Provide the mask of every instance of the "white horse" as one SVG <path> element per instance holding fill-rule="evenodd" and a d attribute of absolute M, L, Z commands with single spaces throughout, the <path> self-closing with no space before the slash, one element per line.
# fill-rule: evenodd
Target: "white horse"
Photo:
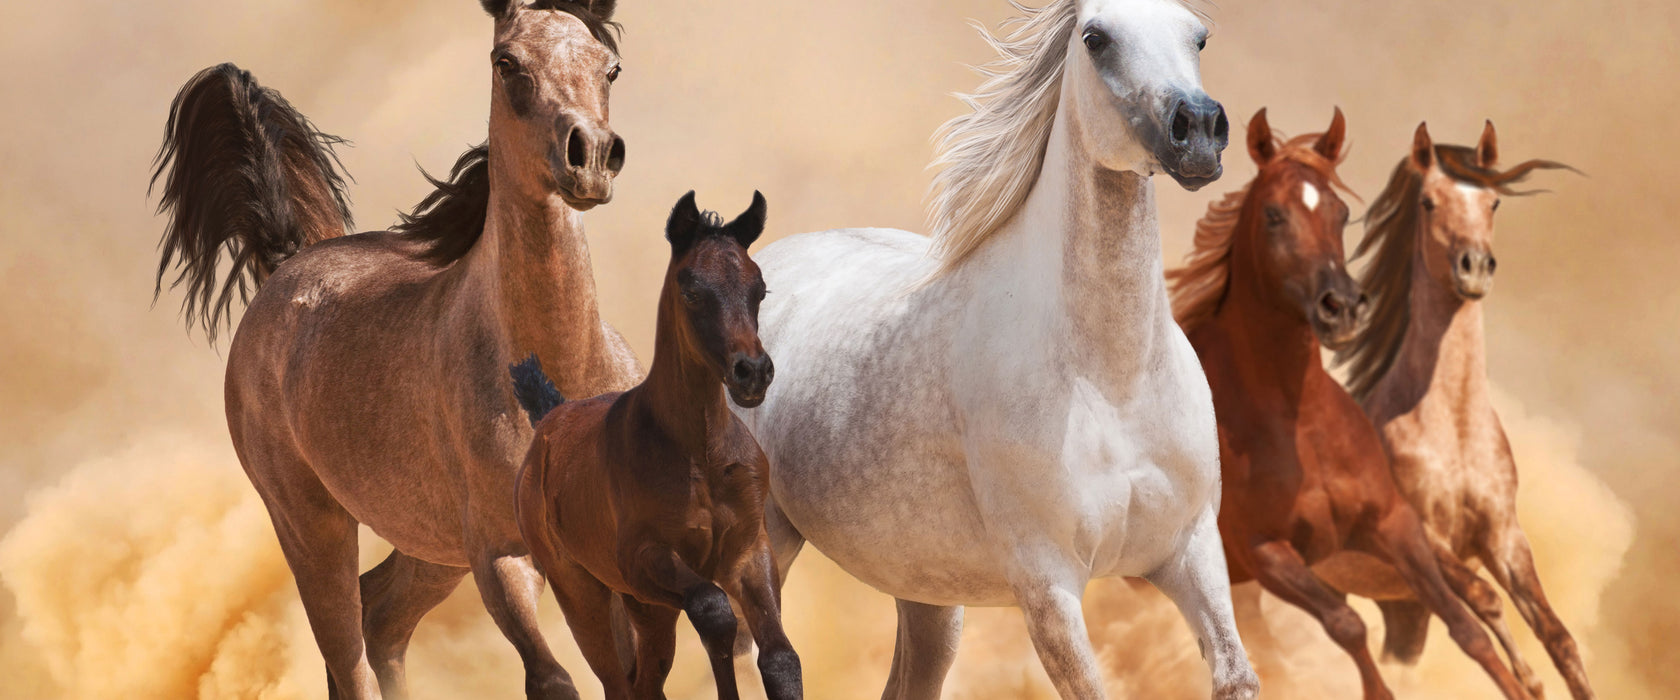
<path fill-rule="evenodd" d="M 1190 344 L 1174 322 L 1164 284 L 1151 174 L 1164 171 L 1191 190 L 1217 179 L 1228 127 L 1221 107 L 1200 88 L 1198 55 L 1208 32 L 1195 14 L 1173 0 L 1059 0 L 1025 13 L 1008 37 L 989 39 L 1001 54 L 967 114 L 945 125 L 932 239 L 893 229 L 848 229 L 794 236 L 757 254 L 771 293 L 763 304 L 761 337 L 781 372 L 761 407 L 739 411 L 771 459 L 773 504 L 766 516 L 783 573 L 806 539 L 857 578 L 898 599 L 898 640 L 885 698 L 937 698 L 959 641 L 962 605 L 1021 606 L 1040 659 L 1062 697 L 1103 698 L 1101 677 L 1082 616 L 1081 594 L 1092 577 L 1144 576 L 1170 597 L 1186 617 L 1211 668 L 1215 697 L 1251 697 L 1259 688 L 1233 623 L 1226 568 L 1216 525 L 1220 492 L 1216 428 L 1209 387 Z"/>

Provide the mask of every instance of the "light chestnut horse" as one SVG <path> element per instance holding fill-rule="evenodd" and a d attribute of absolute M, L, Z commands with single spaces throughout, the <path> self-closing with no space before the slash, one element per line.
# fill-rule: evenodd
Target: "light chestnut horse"
<path fill-rule="evenodd" d="M 535 609 L 544 581 L 530 559 L 514 518 L 514 476 L 533 434 L 505 378 L 509 362 L 534 353 L 550 369 L 561 391 L 577 397 L 630 387 L 642 373 L 622 338 L 599 318 L 580 212 L 609 201 L 625 147 L 607 125 L 609 88 L 620 63 L 608 23 L 614 3 L 543 0 L 533 5 L 485 0 L 495 20 L 489 142 L 464 154 L 447 181 L 395 230 L 344 236 L 349 220 L 332 144 L 278 95 L 229 63 L 196 75 L 175 99 L 156 177 L 166 185 L 160 209 L 170 214 L 159 278 L 178 260 L 188 321 L 201 320 L 210 335 L 230 316 L 231 297 L 259 284 L 228 351 L 226 410 L 235 451 L 267 507 L 328 670 L 331 697 L 363 699 L 406 695 L 402 658 L 416 623 L 471 571 L 492 618 L 521 654 L 531 697 L 576 697 L 575 690 L 538 632 Z M 389 558 L 357 580 L 357 523 L 363 523 L 396 547 Z M 218 256 L 224 247 L 234 261 L 216 297 Z"/>
<path fill-rule="evenodd" d="M 1510 448 L 1489 396 L 1481 299 L 1491 291 L 1496 262 L 1492 249 L 1493 216 L 1502 195 L 1531 194 L 1510 188 L 1536 169 L 1568 167 L 1537 159 L 1500 171 L 1496 132 L 1489 121 L 1476 147 L 1433 144 L 1424 124 L 1417 127 L 1410 155 L 1398 164 L 1385 191 L 1374 202 L 1356 256 L 1372 255 L 1360 281 L 1372 300 L 1371 323 L 1358 339 L 1338 354 L 1336 361 L 1350 365 L 1349 386 L 1378 427 L 1398 484 L 1422 516 L 1437 547 L 1460 560 L 1485 566 L 1544 644 L 1575 698 L 1593 697 L 1575 642 L 1546 599 L 1516 509 L 1518 477 Z M 1381 603 L 1386 627 L 1385 654 L 1408 663 L 1417 660 L 1425 640 L 1430 612 L 1383 576 L 1349 575 L 1341 582 L 1354 592 L 1392 599 Z M 1519 676 L 1537 697 L 1542 687 L 1512 644 L 1496 593 L 1471 572 L 1459 572 L 1455 585 L 1500 638 Z"/>

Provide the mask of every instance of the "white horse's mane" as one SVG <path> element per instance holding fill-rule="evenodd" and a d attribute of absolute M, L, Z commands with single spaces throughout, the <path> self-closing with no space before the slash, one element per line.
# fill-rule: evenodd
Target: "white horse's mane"
<path fill-rule="evenodd" d="M 999 54 L 995 60 L 975 69 L 987 78 L 975 93 L 956 95 L 973 110 L 944 123 L 936 134 L 936 155 L 930 167 L 942 168 L 934 178 L 930 215 L 939 275 L 954 268 L 1014 214 L 1026 199 L 1038 177 L 1058 105 L 1064 59 L 1077 13 L 1077 0 L 1056 0 L 1040 8 L 1028 7 L 1015 0 L 1009 2 L 1023 14 L 1004 22 L 1005 36 L 994 35 L 976 24 L 986 42 Z"/>

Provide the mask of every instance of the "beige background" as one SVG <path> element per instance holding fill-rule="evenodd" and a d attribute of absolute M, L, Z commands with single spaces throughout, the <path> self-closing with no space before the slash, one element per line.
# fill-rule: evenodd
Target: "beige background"
<path fill-rule="evenodd" d="M 266 518 L 228 448 L 221 412 L 221 356 L 178 324 L 175 293 L 149 306 L 160 224 L 144 189 L 170 97 L 194 70 L 232 59 L 284 94 L 324 129 L 357 142 L 344 153 L 361 227 L 385 227 L 427 191 L 413 165 L 440 171 L 485 134 L 490 23 L 470 0 L 245 3 L 190 1 L 163 3 L 5 3 L 0 12 L 0 458 L 0 697 L 320 697 L 324 675 Z M 1258 107 L 1270 106 L 1272 125 L 1292 133 L 1322 129 L 1334 104 L 1347 111 L 1353 152 L 1343 177 L 1369 200 L 1423 118 L 1439 140 L 1466 142 L 1492 117 L 1508 161 L 1544 156 L 1575 164 L 1591 177 L 1544 173 L 1536 181 L 1556 192 L 1502 207 L 1497 247 L 1502 271 L 1489 309 L 1490 369 L 1525 476 L 1522 509 L 1555 602 L 1588 651 L 1589 670 L 1604 697 L 1652 697 L 1680 682 L 1679 613 L 1666 583 L 1679 573 L 1675 427 L 1680 426 L 1680 304 L 1673 116 L 1680 105 L 1680 6 L 1668 1 L 1339 3 L 1314 0 L 1262 3 L 1227 0 L 1204 58 L 1205 85 L 1241 126 Z M 616 202 L 587 216 L 604 310 L 646 360 L 665 248 L 659 236 L 664 214 L 682 191 L 698 188 L 701 204 L 734 214 L 761 188 L 771 203 L 770 237 L 849 224 L 921 228 L 930 133 L 961 106 L 946 95 L 978 83 L 963 67 L 989 58 L 964 18 L 993 26 L 1011 11 L 1002 0 L 821 3 L 751 0 L 728 3 L 624 0 L 624 76 L 615 92 L 613 125 L 629 142 Z M 813 697 L 876 697 L 892 650 L 892 604 L 809 553 L 791 579 L 786 612 Z M 1153 592 L 1110 581 L 1092 587 L 1088 617 L 1116 695 L 1205 696 L 1206 674 L 1177 615 Z M 490 624 L 469 584 L 419 628 L 409 663 L 418 698 L 515 697 L 522 685 L 516 657 Z M 963 698 L 1052 697 L 1014 610 L 973 611 L 949 695 Z M 1308 620 L 1272 604 L 1269 611 L 1289 645 L 1289 672 L 1266 677 L 1272 698 L 1356 693 L 1353 668 Z M 1437 629 L 1422 667 L 1387 672 L 1403 697 L 1491 696 L 1492 688 Z M 1182 256 L 1202 207 L 1253 174 L 1240 146 L 1228 152 L 1226 179 L 1195 195 L 1161 182 L 1163 237 L 1170 262 Z M 711 697 L 697 645 L 687 644 L 669 687 L 673 697 Z M 570 668 L 597 693 L 550 602 L 545 629 Z M 370 540 L 365 562 L 383 554 Z"/>

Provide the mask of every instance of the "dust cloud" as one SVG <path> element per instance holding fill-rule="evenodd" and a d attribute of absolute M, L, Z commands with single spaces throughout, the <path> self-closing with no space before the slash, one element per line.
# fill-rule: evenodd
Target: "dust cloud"
<path fill-rule="evenodd" d="M 382 228 L 426 193 L 415 163 L 437 172 L 486 134 L 489 22 L 469 0 L 249 3 L 190 1 L 171 3 L 6 3 L 0 18 L 0 325 L 0 674 L 0 698 L 319 698 L 325 674 L 266 516 L 229 449 L 221 411 L 222 355 L 180 328 L 172 293 L 149 305 L 159 232 L 144 185 L 170 97 L 193 71 L 229 59 L 251 70 L 325 128 L 357 143 L 344 152 L 361 227 Z M 1215 33 L 1204 56 L 1204 84 L 1240 125 L 1262 105 L 1278 127 L 1295 133 L 1324 127 L 1335 104 L 1347 111 L 1353 152 L 1343 178 L 1370 199 L 1424 118 L 1439 141 L 1468 142 L 1491 117 L 1509 161 L 1543 156 L 1575 164 L 1590 177 L 1545 174 L 1536 180 L 1555 193 L 1508 203 L 1500 212 L 1500 284 L 1488 308 L 1491 372 L 1524 481 L 1519 506 L 1551 598 L 1585 649 L 1588 669 L 1602 697 L 1643 698 L 1680 683 L 1680 653 L 1671 642 L 1680 614 L 1667 584 L 1680 575 L 1676 427 L 1680 425 L 1678 199 L 1669 194 L 1680 145 L 1669 126 L 1680 99 L 1680 6 L 1655 0 L 1581 4 L 1423 0 L 1411 3 L 1230 3 L 1214 9 Z M 763 189 L 773 211 L 767 238 L 851 224 L 921 229 L 930 133 L 962 107 L 946 95 L 978 83 L 964 67 L 988 58 L 964 18 L 994 26 L 1011 11 L 1002 0 L 836 3 L 748 0 L 727 4 L 641 0 L 623 3 L 625 75 L 615 87 L 613 123 L 630 147 L 616 202 L 587 216 L 603 311 L 646 359 L 665 248 L 658 234 L 670 202 L 693 187 L 706 207 L 733 212 Z M 814 698 L 877 697 L 892 653 L 893 605 L 808 550 L 789 581 L 786 617 Z M 1105 580 L 1087 592 L 1087 619 L 1115 696 L 1204 697 L 1208 675 L 1178 614 L 1153 590 Z M 417 698 L 518 697 L 522 683 L 519 661 L 483 612 L 469 582 L 419 627 L 408 660 Z M 972 610 L 947 696 L 966 699 L 1054 697 L 1014 609 Z M 1269 697 L 1349 697 L 1358 687 L 1353 667 L 1306 616 L 1270 598 L 1265 611 L 1283 647 L 1278 665 L 1262 669 Z M 1401 697 L 1492 697 L 1494 688 L 1437 627 L 1419 667 L 1385 671 Z M 1177 261 L 1205 204 L 1254 173 L 1239 145 L 1228 151 L 1226 179 L 1199 194 L 1159 183 L 1166 257 Z M 686 632 L 668 691 L 672 698 L 711 697 L 710 677 L 692 635 Z M 544 602 L 544 628 L 563 663 L 595 690 L 552 603 Z M 1564 689 L 1528 630 L 1515 631 L 1554 696 Z M 364 566 L 384 556 L 384 544 L 366 537 Z M 1376 642 L 1381 618 L 1360 603 Z"/>

